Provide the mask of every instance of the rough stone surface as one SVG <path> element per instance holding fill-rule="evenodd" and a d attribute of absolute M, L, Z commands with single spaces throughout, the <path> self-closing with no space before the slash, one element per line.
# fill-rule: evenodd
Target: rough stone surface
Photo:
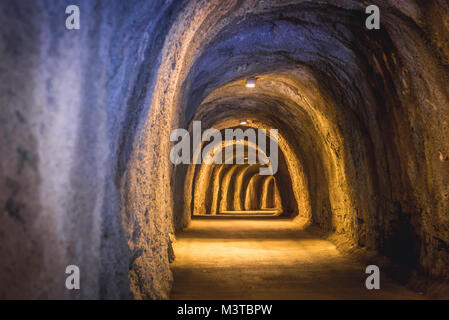
<path fill-rule="evenodd" d="M 209 126 L 234 127 L 242 117 L 252 120 L 251 128 L 280 128 L 280 148 L 284 160 L 277 181 L 283 211 L 344 240 L 350 245 L 379 251 L 403 267 L 443 282 L 449 281 L 449 52 L 449 4 L 443 0 L 373 0 L 381 9 L 381 30 L 365 30 L 365 4 L 354 0 L 303 1 L 247 0 L 218 1 L 184 0 L 76 1 L 81 9 L 81 30 L 70 31 L 65 28 L 65 8 L 74 1 L 24 0 L 4 0 L 0 2 L 0 191 L 0 298 L 109 298 L 168 299 L 172 280 L 169 262 L 173 259 L 173 233 L 189 224 L 195 197 L 213 204 L 213 194 L 194 193 L 200 166 L 173 166 L 169 160 L 171 129 L 182 127 L 191 130 L 192 119 L 201 120 Z M 83 287 L 74 293 L 63 289 L 66 265 L 80 265 Z M 245 78 L 257 76 L 257 86 L 252 91 L 244 87 Z M 226 203 L 238 208 L 246 205 L 242 199 Z M 243 174 L 239 178 L 245 185 L 250 178 Z"/>

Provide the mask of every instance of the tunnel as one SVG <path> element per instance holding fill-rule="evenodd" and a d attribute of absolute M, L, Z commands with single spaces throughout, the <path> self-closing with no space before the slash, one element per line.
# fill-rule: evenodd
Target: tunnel
<path fill-rule="evenodd" d="M 398 299 L 449 298 L 449 3 L 444 0 L 320 0 L 168 0 L 50 1 L 2 0 L 0 4 L 0 209 L 0 299 Z M 366 290 L 366 266 L 375 265 L 381 269 L 381 290 Z M 80 289 L 66 289 L 67 266 L 76 265 L 81 276 Z M 79 8 L 79 28 L 68 29 L 69 5 Z M 379 28 L 367 28 L 373 12 L 367 10 L 368 5 L 378 8 Z M 181 140 L 187 147 L 178 153 L 172 151 Z M 182 155 L 183 161 L 170 161 L 173 154 Z"/>

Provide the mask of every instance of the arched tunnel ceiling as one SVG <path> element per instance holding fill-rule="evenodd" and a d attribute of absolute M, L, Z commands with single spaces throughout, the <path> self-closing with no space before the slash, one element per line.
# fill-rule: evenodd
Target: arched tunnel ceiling
<path fill-rule="evenodd" d="M 279 146 L 282 152 L 287 154 L 288 171 L 292 178 L 296 193 L 297 205 L 302 216 L 310 218 L 310 210 L 309 195 L 307 189 L 308 180 L 311 185 L 319 185 L 319 181 L 333 178 L 330 173 L 335 173 L 338 168 L 338 156 L 343 148 L 337 137 L 342 136 L 337 129 L 333 129 L 324 115 L 330 116 L 328 111 L 316 109 L 328 105 L 323 101 L 315 102 L 317 96 L 307 97 L 308 90 L 298 85 L 298 81 L 289 74 L 284 74 L 265 75 L 258 77 L 256 89 L 247 89 L 241 81 L 234 82 L 212 92 L 199 107 L 194 120 L 201 120 L 204 126 L 220 129 L 237 125 L 242 119 L 250 122 L 249 127 L 263 129 L 280 128 Z M 315 220 L 322 223 L 327 228 L 333 228 L 329 219 L 330 214 L 320 208 L 316 208 L 318 212 L 323 212 L 324 219 L 316 216 Z M 320 158 L 332 163 L 333 167 L 327 167 L 328 178 L 323 177 L 323 168 L 317 168 L 322 162 Z M 324 194 L 321 200 L 319 195 L 315 197 L 315 202 L 321 206 L 327 202 L 326 195 L 328 191 L 324 189 L 320 194 Z M 312 172 L 316 172 L 319 177 L 312 177 Z M 307 180 L 304 172 L 308 172 L 309 176 Z M 313 88 L 311 82 L 306 82 L 309 86 Z M 332 190 L 339 189 L 328 186 Z M 307 93 L 302 96 L 299 92 Z"/>
<path fill-rule="evenodd" d="M 14 273 L 9 279 L 21 279 L 29 271 L 18 262 L 30 258 L 40 266 L 29 274 L 39 276 L 16 290 L 33 291 L 32 297 L 49 296 L 67 297 L 57 280 L 42 284 L 64 266 L 67 258 L 80 261 L 80 266 L 93 272 L 83 283 L 82 297 L 108 297 L 167 298 L 171 283 L 170 264 L 174 232 L 188 225 L 196 197 L 219 211 L 221 194 L 195 192 L 197 175 L 202 170 L 221 179 L 212 179 L 198 190 L 215 185 L 234 168 L 230 166 L 175 165 L 168 160 L 171 148 L 170 133 L 179 127 L 190 131 L 193 120 L 200 120 L 205 128 L 237 128 L 241 120 L 248 120 L 247 128 L 279 129 L 280 167 L 275 180 L 284 211 L 290 207 L 298 217 L 316 225 L 348 244 L 373 249 L 435 277 L 449 279 L 449 87 L 449 4 L 442 0 L 372 0 L 381 12 L 381 30 L 366 30 L 366 2 L 355 0 L 263 0 L 82 1 L 86 24 L 79 31 L 67 32 L 63 22 L 64 0 L 51 7 L 43 0 L 33 1 L 22 7 L 17 1 L 0 1 L 0 17 L 5 21 L 0 33 L 12 45 L 2 46 L 0 97 L 6 119 L 0 128 L 7 143 L 1 143 L 5 178 L 0 180 L 6 192 L 1 200 L 8 212 L 20 207 L 20 216 L 34 233 L 29 248 L 22 245 L 28 238 L 21 220 L 2 216 L 0 231 L 11 237 L 24 235 L 4 251 L 15 259 L 6 267 Z M 271 188 L 267 179 L 242 174 L 240 194 L 246 197 L 244 185 L 258 185 L 248 190 Z M 232 209 L 246 207 L 244 199 L 226 202 Z M 247 77 L 257 77 L 256 87 L 251 89 L 244 86 Z M 270 201 L 248 196 L 249 202 L 268 205 Z M 99 266 L 98 257 L 108 257 Z M 42 258 L 40 251 L 52 256 Z"/>
<path fill-rule="evenodd" d="M 232 211 L 249 211 L 245 207 L 245 202 L 253 204 L 253 211 L 263 209 L 260 201 L 254 200 L 262 190 L 261 185 L 248 183 L 254 177 L 268 178 L 259 174 L 260 168 L 267 165 L 255 164 L 248 164 L 249 159 L 248 154 L 252 149 L 255 153 L 259 151 L 256 145 L 251 144 L 247 141 L 239 142 L 245 145 L 245 159 L 243 164 L 236 164 L 236 153 L 227 158 L 225 156 L 222 164 L 204 164 L 195 166 L 191 165 L 189 168 L 190 172 L 196 169 L 196 174 L 189 174 L 193 180 L 187 181 L 186 194 L 194 193 L 192 212 L 195 215 L 200 214 L 214 214 Z M 297 213 L 298 210 L 290 207 L 295 207 L 296 203 L 292 198 L 292 185 L 286 167 L 284 158 L 281 154 L 280 161 L 281 170 L 277 175 L 284 186 L 283 190 L 285 199 L 290 199 L 286 205 L 287 211 L 291 214 Z M 271 191 L 273 197 L 275 197 L 279 206 L 275 213 L 282 213 L 282 209 L 280 195 L 274 186 Z M 227 146 L 233 146 L 239 144 L 236 142 L 232 143 L 225 143 L 217 145 L 217 149 L 223 150 Z M 186 214 L 190 214 L 190 210 L 191 206 L 187 206 L 187 210 Z M 191 197 L 186 197 L 187 203 Z M 265 193 L 263 197 L 269 197 Z M 253 203 L 258 201 L 257 206 Z M 230 164 L 225 164 L 230 160 Z"/>
<path fill-rule="evenodd" d="M 442 55 L 433 55 L 425 46 L 414 23 L 419 22 L 414 5 L 391 7 L 387 14 L 382 16 L 382 28 L 374 33 L 363 28 L 366 16 L 363 5 L 356 1 L 326 2 L 315 3 L 299 1 L 278 5 L 253 8 L 247 11 L 237 6 L 232 14 L 229 10 L 233 5 L 227 5 L 221 18 L 216 17 L 219 11 L 211 12 L 188 47 L 196 53 L 191 56 L 179 85 L 177 104 L 180 108 L 177 116 L 182 126 L 190 128 L 193 121 L 202 121 L 203 128 L 235 128 L 241 120 L 249 120 L 248 127 L 280 129 L 280 148 L 285 157 L 299 211 L 305 213 L 304 217 L 328 229 L 346 236 L 363 245 L 376 246 L 379 241 L 378 235 L 370 231 L 384 224 L 392 207 L 380 199 L 406 198 L 407 203 L 426 198 L 424 194 L 409 197 L 412 186 L 409 179 L 400 173 L 408 170 L 396 160 L 402 157 L 417 166 L 411 171 L 424 173 L 427 169 L 419 164 L 416 158 L 405 150 L 425 148 L 423 144 L 411 145 L 409 135 L 416 136 L 417 120 L 415 116 L 424 100 L 413 96 L 413 87 L 421 86 L 427 96 L 446 105 L 447 89 L 431 80 L 433 71 L 447 79 L 438 65 L 446 59 Z M 244 84 L 247 77 L 257 77 L 256 88 L 246 88 Z M 428 73 L 421 72 L 412 65 L 425 65 Z M 439 116 L 428 113 L 422 123 Z M 422 126 L 420 136 L 428 129 Z M 187 181 L 195 181 L 192 176 Z"/>
<path fill-rule="evenodd" d="M 365 29 L 365 4 L 358 1 L 230 1 L 188 2 L 172 26 L 161 51 L 161 60 L 151 85 L 152 93 L 148 116 L 141 117 L 143 133 L 135 144 L 137 148 L 128 164 L 131 189 L 128 199 L 137 200 L 144 194 L 152 210 L 164 212 L 171 202 L 174 228 L 178 230 L 189 223 L 193 207 L 195 172 L 190 166 L 180 165 L 173 168 L 154 154 L 168 155 L 170 151 L 169 131 L 174 128 L 190 128 L 193 120 L 201 120 L 206 128 L 223 124 L 224 129 L 242 119 L 254 120 L 252 127 L 272 127 L 280 130 L 280 148 L 285 159 L 286 167 L 291 183 L 298 216 L 340 236 L 348 243 L 374 248 L 389 254 L 395 250 L 396 230 L 391 228 L 396 218 L 396 212 L 425 212 L 415 222 L 402 222 L 413 226 L 408 236 L 414 239 L 420 235 L 426 238 L 422 242 L 410 241 L 399 251 L 428 253 L 405 258 L 437 274 L 447 272 L 440 266 L 449 261 L 449 256 L 437 257 L 438 244 L 434 237 L 447 240 L 447 232 L 437 226 L 448 223 L 447 204 L 444 197 L 449 179 L 444 161 L 437 160 L 440 154 L 443 160 L 448 153 L 448 89 L 444 84 L 449 81 L 447 69 L 449 53 L 444 40 L 449 37 L 441 14 L 430 15 L 443 9 L 447 15 L 448 7 L 434 1 L 425 6 L 413 1 L 372 1 L 382 9 L 381 29 L 374 31 Z M 249 90 L 242 85 L 247 77 L 257 77 L 256 88 Z M 159 230 L 165 228 L 161 221 L 154 219 Z M 281 195 L 283 207 L 287 200 Z M 427 24 L 424 18 L 434 21 Z"/>

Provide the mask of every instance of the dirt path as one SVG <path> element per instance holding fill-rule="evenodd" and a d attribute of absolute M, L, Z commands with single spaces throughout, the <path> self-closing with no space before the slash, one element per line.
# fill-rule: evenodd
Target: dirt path
<path fill-rule="evenodd" d="M 381 290 L 369 290 L 365 289 L 366 267 L 342 255 L 331 242 L 316 237 L 305 231 L 299 229 L 298 225 L 286 220 L 269 220 L 208 219 L 204 220 L 194 220 L 189 228 L 178 235 L 175 247 L 176 260 L 172 265 L 174 276 L 174 285 L 171 299 L 422 299 L 422 296 L 394 283 L 381 274 Z"/>

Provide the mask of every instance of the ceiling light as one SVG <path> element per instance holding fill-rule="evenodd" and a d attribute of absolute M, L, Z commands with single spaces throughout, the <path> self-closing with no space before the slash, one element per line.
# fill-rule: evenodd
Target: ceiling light
<path fill-rule="evenodd" d="M 240 125 L 246 125 L 247 123 L 247 121 L 242 121 L 241 120 Z"/>
<path fill-rule="evenodd" d="M 248 78 L 247 77 L 246 83 L 246 87 L 249 88 L 255 88 L 256 86 L 256 78 L 252 77 Z"/>

